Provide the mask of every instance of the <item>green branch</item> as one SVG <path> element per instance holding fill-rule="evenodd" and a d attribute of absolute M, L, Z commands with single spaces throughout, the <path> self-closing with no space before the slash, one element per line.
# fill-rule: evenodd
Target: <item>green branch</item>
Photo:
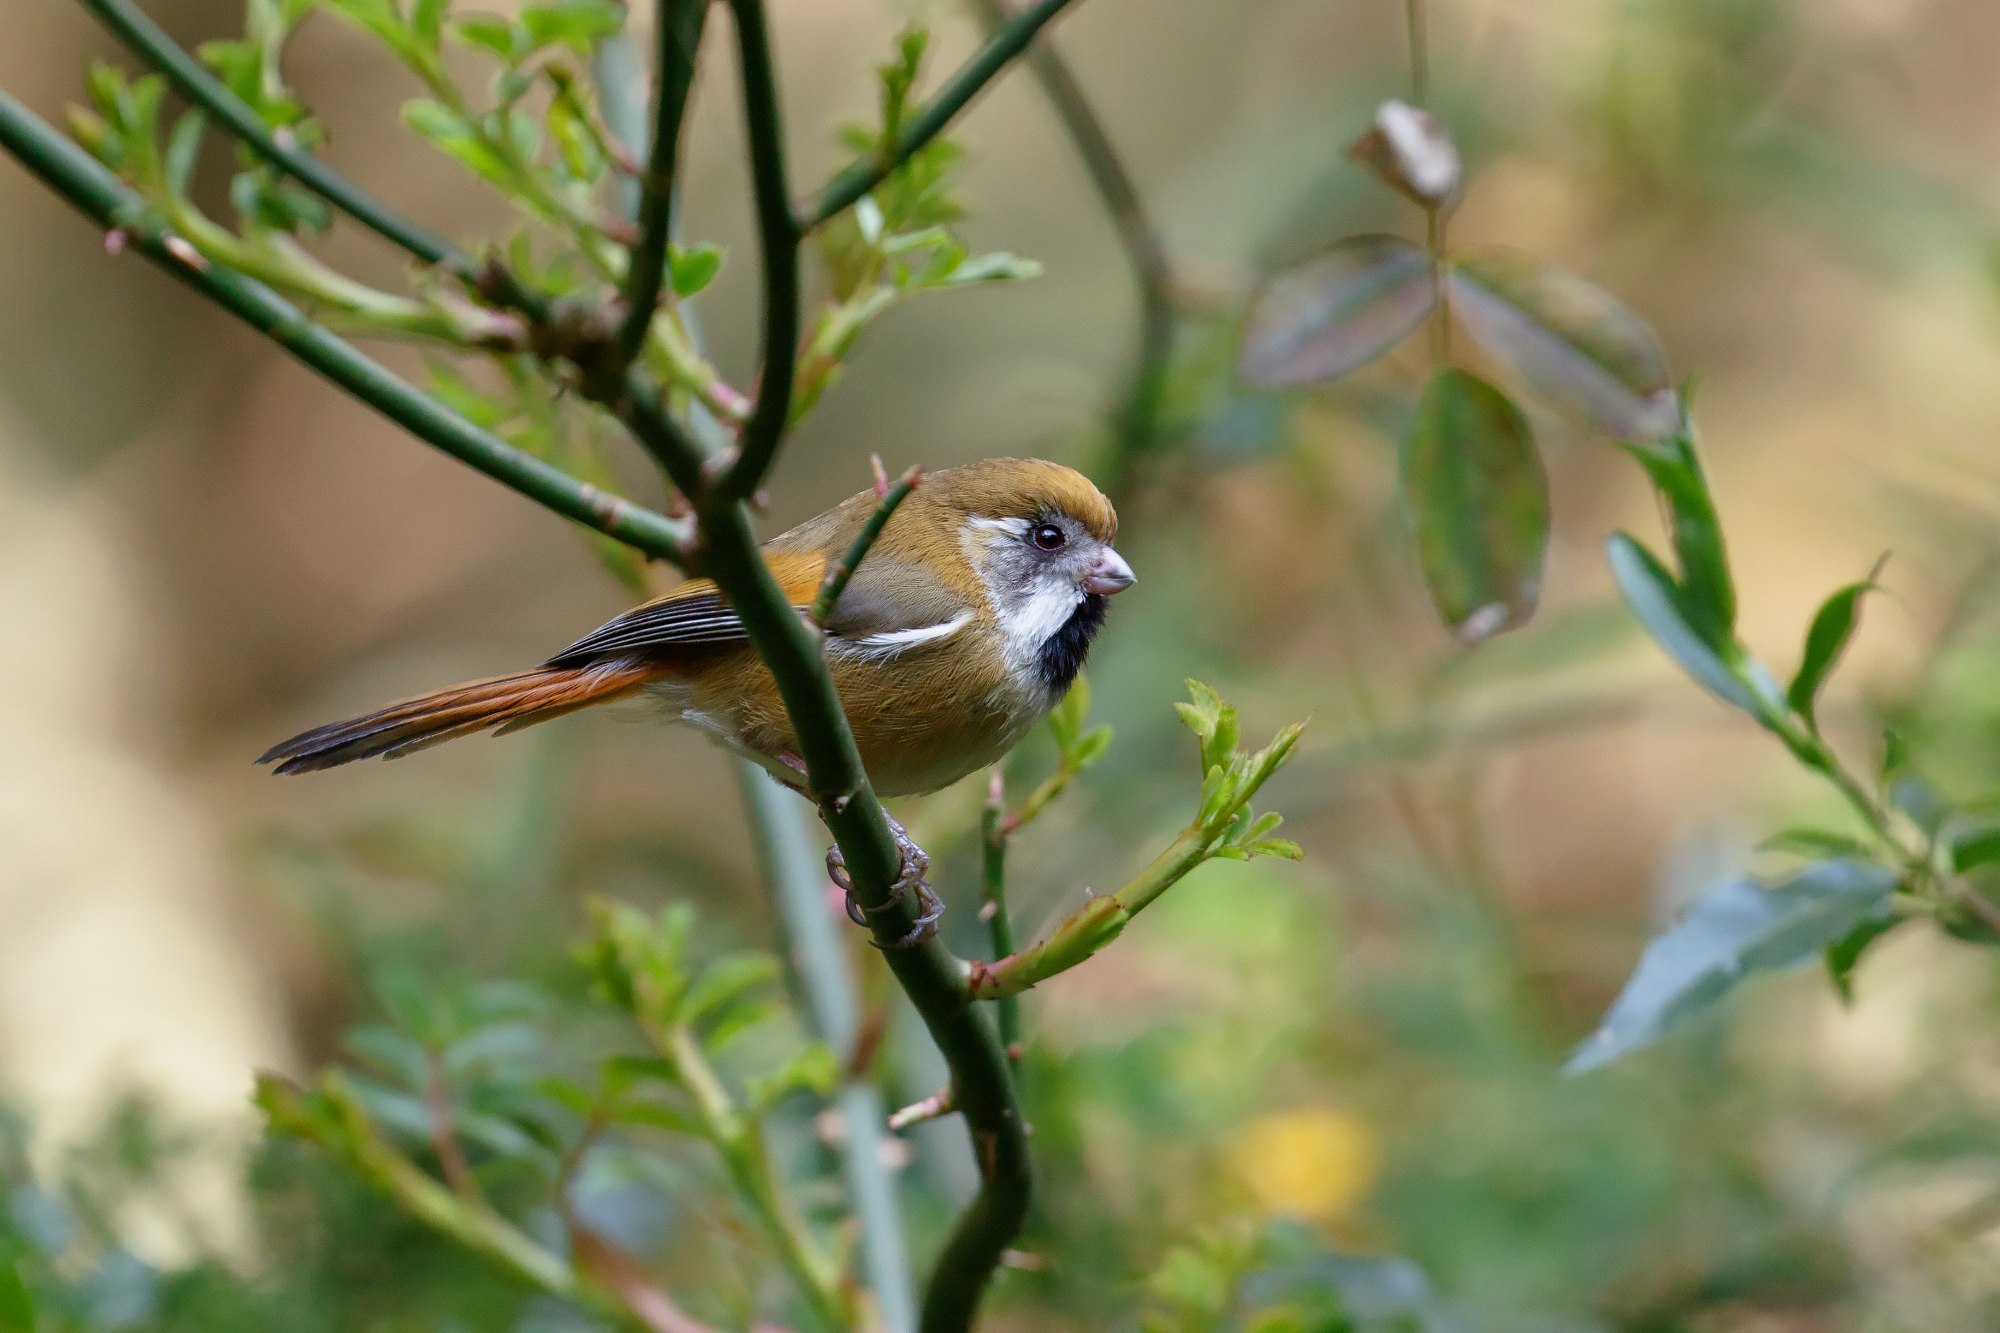
<path fill-rule="evenodd" d="M 623 291 L 624 318 L 617 335 L 615 368 L 620 375 L 638 358 L 645 344 L 659 304 L 669 256 L 680 131 L 694 79 L 698 52 L 709 7 L 708 0 L 660 0 L 656 21 L 658 32 L 655 108 L 647 166 L 642 181 L 637 221 L 641 237 L 629 252 L 628 270 Z"/>
<path fill-rule="evenodd" d="M 754 411 L 744 430 L 737 458 L 719 484 L 725 496 L 744 499 L 758 490 L 790 425 L 801 319 L 799 251 L 804 234 L 790 204 L 780 93 L 762 0 L 730 0 L 736 20 L 746 122 L 760 241 L 763 290 L 762 364 Z"/>
<path fill-rule="evenodd" d="M 877 539 L 890 518 L 920 482 L 923 472 L 922 466 L 913 466 L 891 487 L 878 480 L 879 503 L 842 557 L 829 568 L 808 614 L 814 623 L 824 626 L 857 568 Z M 878 469 L 881 460 L 875 459 Z"/>
<path fill-rule="evenodd" d="M 987 801 L 982 811 L 982 916 L 987 924 L 992 956 L 996 962 L 1012 956 L 1016 948 L 1006 894 L 1006 859 L 1009 837 L 1009 821 L 1006 816 L 1004 780 L 998 767 L 991 774 Z M 999 1035 L 1011 1061 L 1020 1061 L 1021 1033 L 1018 998 L 1009 994 L 998 999 L 997 1010 Z"/>
<path fill-rule="evenodd" d="M 569 476 L 472 424 L 318 325 L 266 286 L 201 259 L 183 239 L 166 231 L 138 196 L 87 153 L 4 93 L 0 93 L 0 147 L 101 227 L 122 232 L 147 258 L 278 343 L 312 370 L 429 443 L 549 509 L 653 557 L 678 562 L 686 555 L 687 526 Z"/>
<path fill-rule="evenodd" d="M 1271 836 L 1282 821 L 1277 814 L 1253 815 L 1249 804 L 1264 784 L 1287 762 L 1303 729 L 1303 723 L 1285 727 L 1265 748 L 1252 754 L 1237 746 L 1240 733 L 1236 712 L 1207 687 L 1190 681 L 1194 702 L 1177 705 L 1184 720 L 1200 740 L 1204 779 L 1201 805 L 1196 815 L 1167 848 L 1115 894 L 1092 898 L 1058 925 L 1047 938 L 1025 950 L 990 963 L 969 963 L 964 982 L 973 999 L 1006 1001 L 1093 956 L 1117 938 L 1131 919 L 1197 868 L 1213 859 L 1246 860 L 1256 856 L 1299 857 L 1297 845 Z"/>
<path fill-rule="evenodd" d="M 1040 0 L 1004 22 L 955 74 L 923 110 L 909 119 L 892 148 L 872 158 L 855 163 L 832 180 L 806 214 L 805 231 L 812 231 L 850 207 L 887 179 L 903 162 L 938 136 L 1006 66 L 1025 51 L 1036 35 L 1066 7 L 1071 0 Z"/>
<path fill-rule="evenodd" d="M 267 160 L 349 216 L 427 264 L 470 271 L 470 259 L 456 247 L 395 213 L 333 168 L 299 148 L 278 142 L 254 108 L 237 96 L 129 0 L 81 0 L 114 35 L 145 62 L 162 72 L 182 95 L 220 121 Z"/>

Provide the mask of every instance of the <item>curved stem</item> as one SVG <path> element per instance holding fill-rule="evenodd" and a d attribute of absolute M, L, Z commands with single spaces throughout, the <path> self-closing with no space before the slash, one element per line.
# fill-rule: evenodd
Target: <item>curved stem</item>
<path fill-rule="evenodd" d="M 640 355 L 657 311 L 669 257 L 680 128 L 692 88 L 698 51 L 709 6 L 707 0 L 661 0 L 656 18 L 658 32 L 655 107 L 647 167 L 643 178 L 637 220 L 641 236 L 630 252 L 623 296 L 625 314 L 616 339 L 616 369 L 620 374 Z"/>
<path fill-rule="evenodd" d="M 737 24 L 744 102 L 760 241 L 763 288 L 763 359 L 754 411 L 745 428 L 738 458 L 718 484 L 721 493 L 734 499 L 755 493 L 768 470 L 790 422 L 801 313 L 799 250 L 804 234 L 790 206 L 780 95 L 775 66 L 762 0 L 730 0 Z"/>
<path fill-rule="evenodd" d="M 142 200 L 96 160 L 5 94 L 0 92 L 0 146 L 100 226 L 122 231 L 149 259 L 269 337 L 314 371 L 427 442 L 549 509 L 656 558 L 680 562 L 685 556 L 688 527 L 567 475 L 476 426 L 305 317 L 297 308 L 261 283 L 202 260 L 183 239 L 167 232 L 148 213 Z"/>
<path fill-rule="evenodd" d="M 1013 955 L 1016 948 L 1006 894 L 1006 857 L 1011 826 L 1006 817 L 1004 786 L 999 768 L 991 776 L 988 799 L 982 813 L 982 915 L 986 920 L 992 956 L 996 963 Z M 1011 1060 L 1019 1061 L 1021 1036 L 1018 997 L 1004 994 L 996 1004 L 999 1034 Z"/>
<path fill-rule="evenodd" d="M 806 215 L 805 230 L 812 231 L 860 200 L 882 182 L 906 160 L 935 138 L 1001 71 L 1027 48 L 1038 32 L 1064 10 L 1071 0 L 1039 0 L 1004 22 L 921 111 L 909 119 L 893 149 L 874 158 L 857 162 L 833 178 Z"/>
<path fill-rule="evenodd" d="M 404 218 L 309 153 L 277 141 L 254 108 L 233 93 L 194 56 L 178 44 L 130 0 L 80 0 L 122 43 L 163 74 L 182 95 L 214 116 L 267 160 L 334 206 L 428 265 L 470 266 L 466 256 L 456 246 Z"/>
<path fill-rule="evenodd" d="M 1175 324 L 1172 269 L 1162 242 L 1126 166 L 1076 76 L 1052 39 L 1031 44 L 1023 57 L 1075 147 L 1115 229 L 1133 271 L 1140 302 L 1140 335 L 1131 377 L 1115 421 L 1116 453 L 1108 460 L 1101 479 L 1115 500 L 1127 487 L 1138 456 L 1150 446 L 1156 428 L 1167 361 L 1172 352 Z M 1006 0 L 972 0 L 991 34 L 998 34 L 1016 13 Z"/>

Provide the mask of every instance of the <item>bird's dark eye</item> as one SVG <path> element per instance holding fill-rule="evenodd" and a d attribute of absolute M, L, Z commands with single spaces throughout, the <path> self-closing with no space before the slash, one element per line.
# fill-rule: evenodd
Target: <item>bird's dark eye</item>
<path fill-rule="evenodd" d="M 1061 548 L 1066 540 L 1066 535 L 1060 527 L 1052 524 L 1042 524 L 1035 528 L 1031 534 L 1033 543 L 1041 550 L 1051 552 Z"/>

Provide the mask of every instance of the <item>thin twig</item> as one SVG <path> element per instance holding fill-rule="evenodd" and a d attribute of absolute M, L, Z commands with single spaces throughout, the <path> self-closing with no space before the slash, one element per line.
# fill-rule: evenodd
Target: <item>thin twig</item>
<path fill-rule="evenodd" d="M 923 474 L 922 466 L 913 466 L 892 486 L 883 493 L 878 504 L 847 550 L 828 570 L 808 614 L 815 624 L 824 625 L 861 562 L 879 537 L 890 518 L 918 485 Z"/>
<path fill-rule="evenodd" d="M 720 480 L 719 491 L 725 498 L 750 498 L 761 485 L 789 426 L 801 320 L 799 250 L 804 234 L 790 204 L 780 96 L 773 53 L 762 0 L 730 0 L 737 26 L 746 125 L 760 242 L 763 291 L 763 359 L 754 409 L 745 427 L 738 457 Z"/>
<path fill-rule="evenodd" d="M 341 339 L 322 328 L 268 287 L 218 266 L 190 262 L 177 240 L 148 218 L 143 201 L 87 153 L 4 93 L 0 93 L 0 146 L 101 227 L 123 231 L 133 247 L 173 275 L 274 340 L 312 370 L 429 443 L 550 510 L 658 559 L 679 562 L 686 558 L 690 527 L 577 479 L 506 443 L 409 385 Z"/>
<path fill-rule="evenodd" d="M 888 1125 L 891 1130 L 899 1132 L 920 1123 L 941 1118 L 954 1112 L 957 1108 L 951 1089 L 947 1087 L 916 1102 L 901 1108 L 889 1116 Z"/>
<path fill-rule="evenodd" d="M 1425 107 L 1428 99 L 1429 65 L 1425 0 L 1404 0 L 1406 36 L 1411 78 L 1412 102 L 1419 107 Z"/>
<path fill-rule="evenodd" d="M 334 169 L 298 147 L 279 141 L 266 127 L 255 109 L 236 95 L 130 0 L 81 0 L 125 46 L 162 73 L 181 94 L 229 128 L 268 161 L 366 227 L 429 265 L 470 268 L 469 258 L 455 246 L 396 213 Z"/>
<path fill-rule="evenodd" d="M 857 162 L 835 177 L 805 213 L 805 231 L 813 231 L 866 196 L 908 159 L 935 138 L 1010 63 L 1026 49 L 1037 33 L 1063 10 L 1071 0 L 1041 0 L 1009 19 L 961 67 L 934 98 L 908 121 L 894 146 L 874 157 Z"/>
<path fill-rule="evenodd" d="M 441 1057 L 434 1051 L 426 1051 L 426 1075 L 423 1098 L 429 1122 L 429 1132 L 445 1181 L 457 1195 L 471 1199 L 479 1198 L 481 1193 L 468 1159 L 457 1137 L 449 1089 Z"/>
<path fill-rule="evenodd" d="M 641 238 L 631 250 L 623 293 L 624 317 L 616 338 L 615 372 L 621 376 L 642 351 L 659 304 L 669 256 L 680 131 L 694 79 L 697 57 L 709 5 L 708 0 L 660 0 L 656 20 L 658 32 L 655 110 L 637 220 Z"/>
<path fill-rule="evenodd" d="M 1164 246 L 1130 174 L 1084 90 L 1053 39 L 1031 43 L 1023 57 L 1075 147 L 1115 229 L 1132 268 L 1140 303 L 1139 340 L 1131 376 L 1115 418 L 1116 451 L 1101 470 L 1100 480 L 1116 501 L 1130 484 L 1139 459 L 1153 441 L 1175 329 L 1174 277 Z M 1016 14 L 1008 0 L 972 0 L 991 34 L 997 34 Z"/>

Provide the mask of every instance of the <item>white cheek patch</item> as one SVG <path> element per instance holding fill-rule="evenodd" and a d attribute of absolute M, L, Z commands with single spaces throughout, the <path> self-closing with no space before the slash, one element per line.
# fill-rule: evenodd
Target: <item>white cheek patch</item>
<path fill-rule="evenodd" d="M 1043 645 L 1068 621 L 1083 597 L 1082 591 L 1072 584 L 1050 580 L 1037 580 L 1026 595 L 1002 607 L 1000 614 L 1001 629 L 1007 640 L 1010 656 L 1020 663 L 1032 662 L 1038 655 Z"/>
<path fill-rule="evenodd" d="M 956 634 L 972 621 L 973 612 L 969 610 L 938 624 L 877 633 L 854 640 L 829 639 L 829 649 L 847 656 L 879 660 L 888 658 L 922 645 L 937 642 Z"/>

